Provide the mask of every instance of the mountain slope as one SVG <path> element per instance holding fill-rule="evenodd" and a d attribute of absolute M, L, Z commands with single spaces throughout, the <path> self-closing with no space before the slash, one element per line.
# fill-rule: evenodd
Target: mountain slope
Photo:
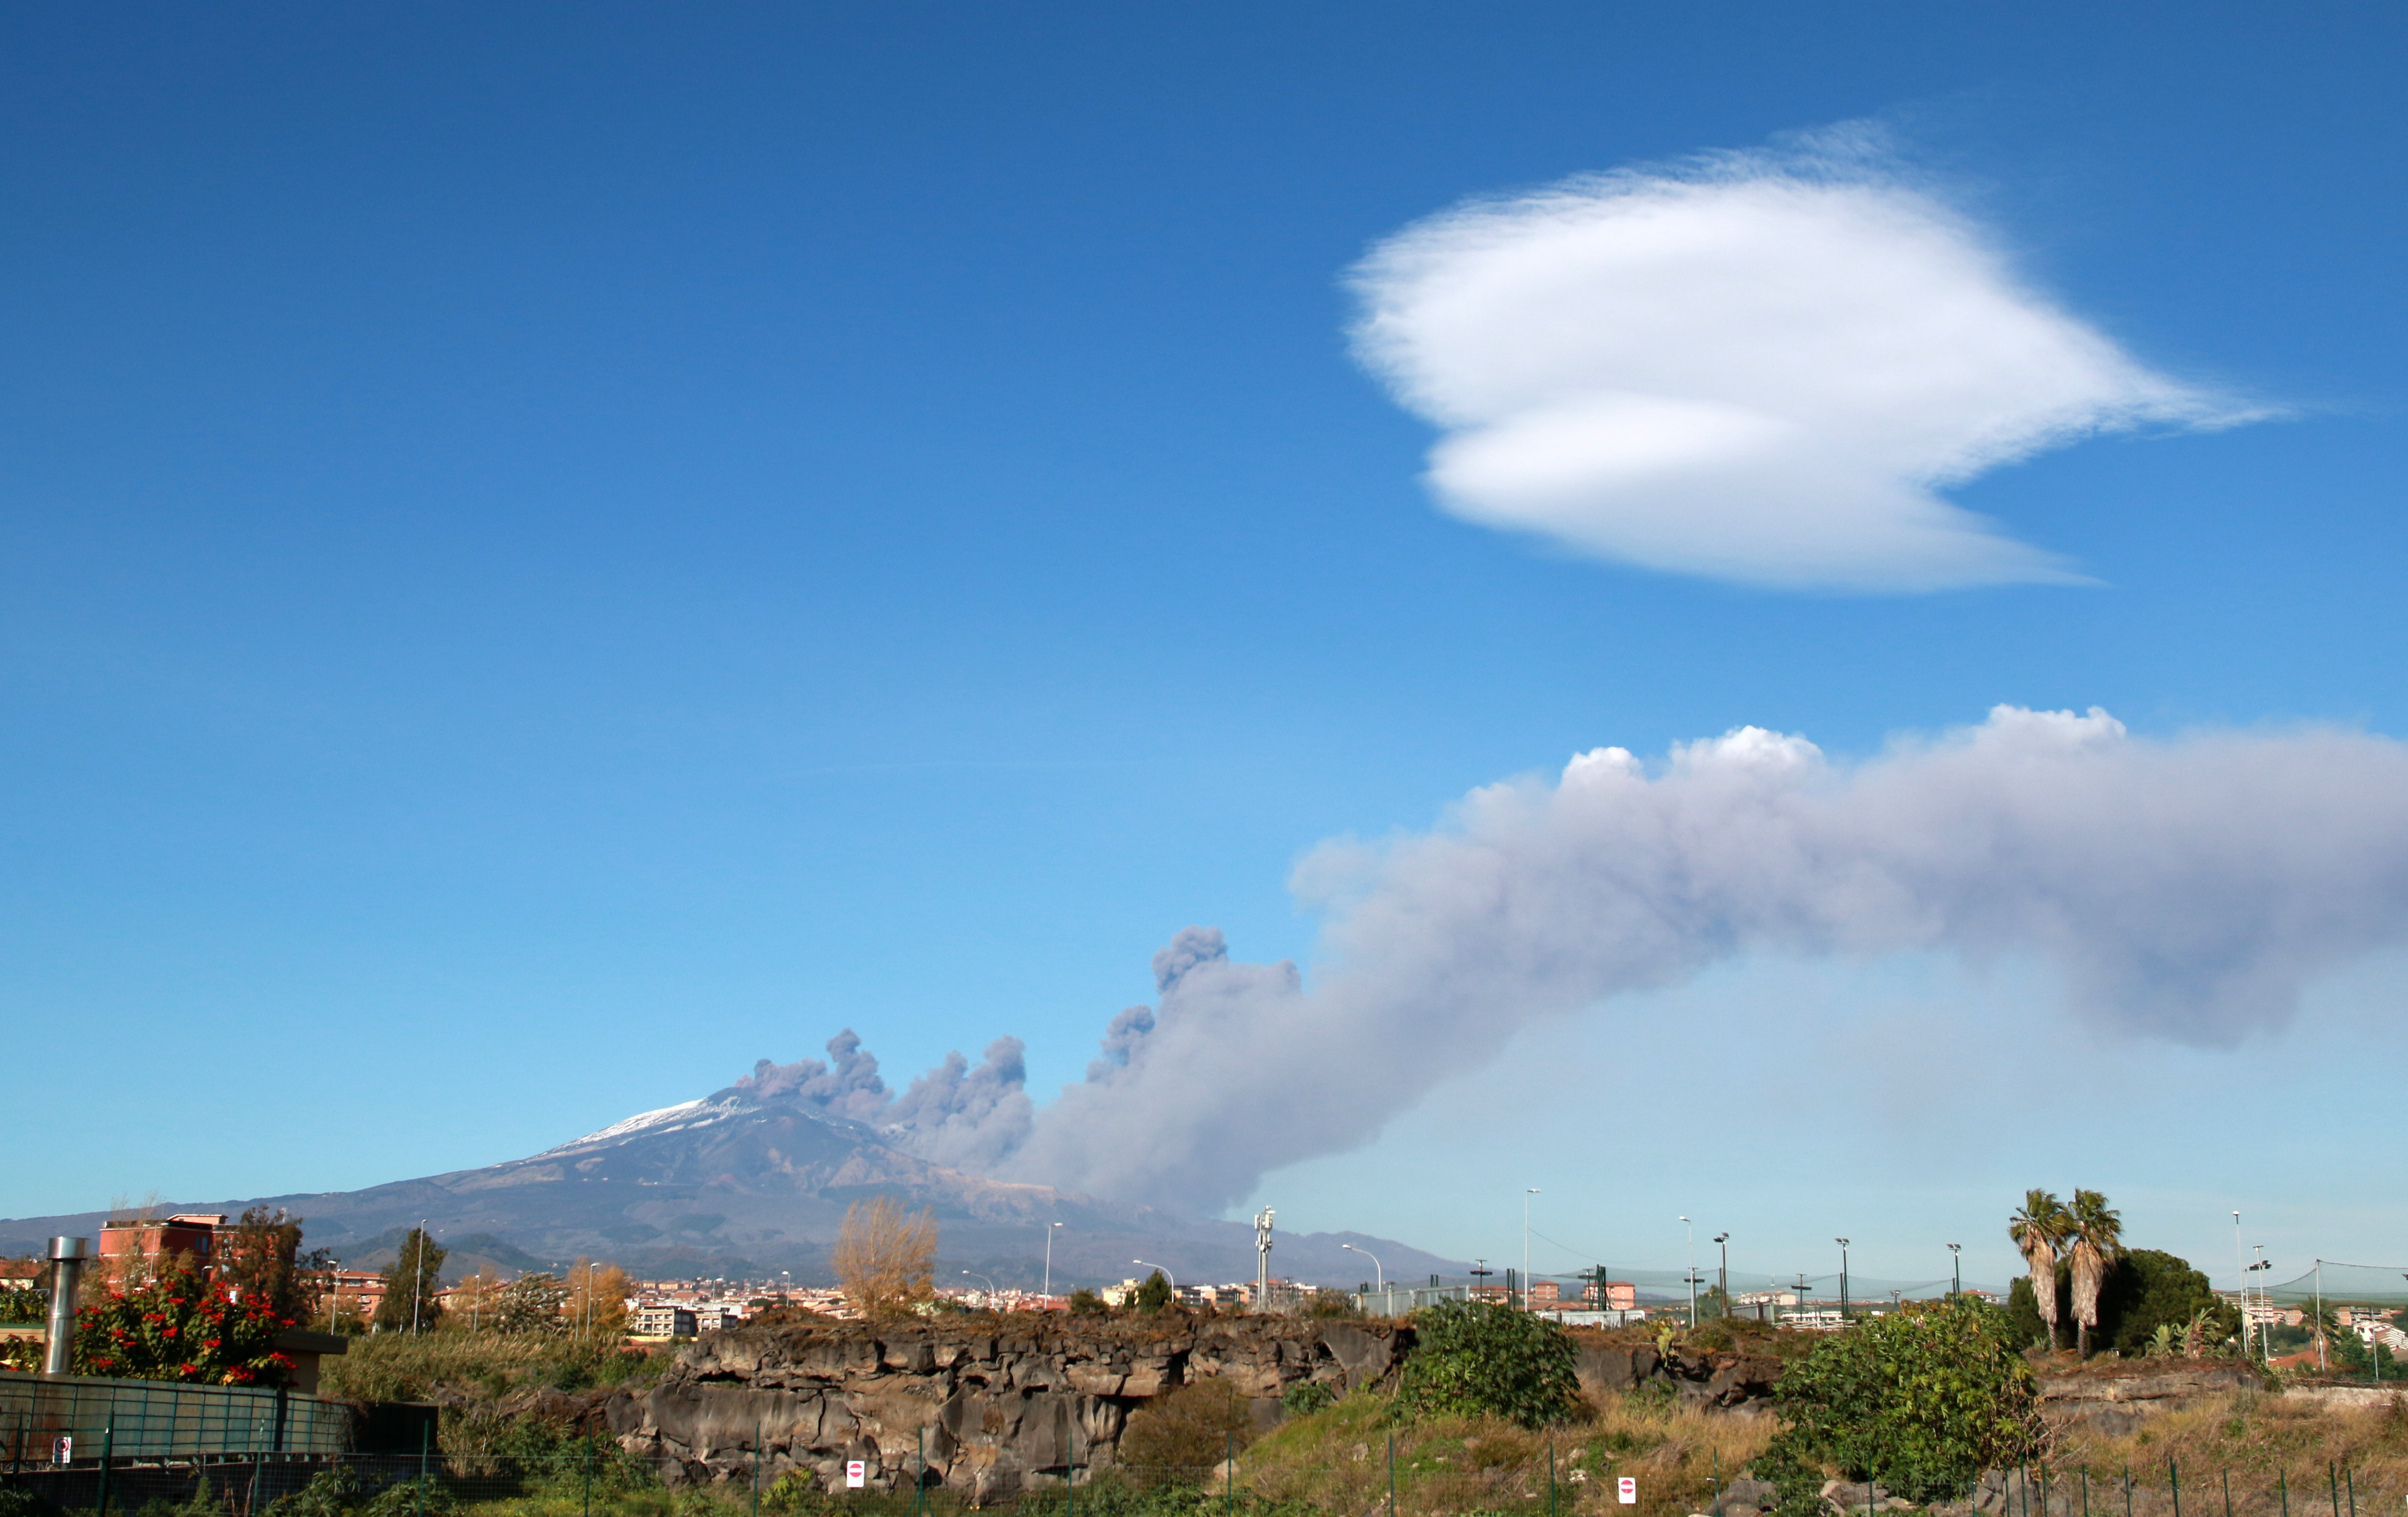
<path fill-rule="evenodd" d="M 1005 1285 L 1037 1286 L 1043 1277 L 1047 1226 L 1060 1221 L 1052 1244 L 1054 1285 L 1111 1282 L 1139 1272 L 1138 1258 L 1168 1268 L 1182 1283 L 1252 1279 L 1254 1267 L 1252 1228 L 982 1178 L 920 1160 L 867 1127 L 793 1102 L 731 1091 L 639 1115 L 523 1160 L 348 1192 L 175 1206 L 173 1209 L 237 1211 L 255 1203 L 284 1206 L 306 1219 L 308 1245 L 326 1247 L 354 1268 L 387 1263 L 404 1229 L 424 1221 L 442 1241 L 458 1243 L 458 1263 L 564 1264 L 580 1256 L 617 1261 L 640 1276 L 793 1276 L 798 1283 L 825 1278 L 825 1252 L 852 1202 L 883 1194 L 934 1212 L 940 1229 L 940 1283 L 960 1283 L 968 1270 Z M 1353 1285 L 1371 1271 L 1367 1259 L 1340 1247 L 1348 1242 L 1377 1254 L 1390 1275 L 1410 1278 L 1461 1267 L 1396 1242 L 1352 1234 L 1283 1234 L 1276 1238 L 1273 1273 L 1320 1283 Z M 53 1233 L 93 1234 L 105 1214 L 0 1221 L 0 1252 L 33 1252 Z"/>

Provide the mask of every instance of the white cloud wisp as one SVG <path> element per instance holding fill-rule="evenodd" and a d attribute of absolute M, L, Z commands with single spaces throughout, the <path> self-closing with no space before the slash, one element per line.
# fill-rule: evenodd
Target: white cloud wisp
<path fill-rule="evenodd" d="M 1406 408 L 1445 430 L 1430 455 L 1427 482 L 1443 507 L 1466 518 L 1652 569 L 1774 586 L 1895 591 L 2081 577 L 2054 556 L 2014 540 L 1938 493 L 1996 467 L 2089 434 L 2153 424 L 2213 427 L 2266 413 L 2153 372 L 2025 284 L 1985 230 L 1858 155 L 1799 159 L 1734 153 L 1685 171 L 1631 171 L 1576 179 L 1529 195 L 1468 204 L 1412 226 L 1379 244 L 1350 276 L 1362 308 L 1354 334 L 1357 355 Z"/>

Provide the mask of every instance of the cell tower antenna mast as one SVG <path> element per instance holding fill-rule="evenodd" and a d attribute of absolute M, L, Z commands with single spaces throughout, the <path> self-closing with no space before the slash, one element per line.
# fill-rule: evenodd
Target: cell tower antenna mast
<path fill-rule="evenodd" d="M 1269 1299 L 1269 1259 L 1273 1245 L 1272 1237 L 1275 1214 L 1272 1208 L 1267 1206 L 1254 1219 L 1258 1263 L 1254 1308 L 1258 1312 L 1268 1310 Z"/>

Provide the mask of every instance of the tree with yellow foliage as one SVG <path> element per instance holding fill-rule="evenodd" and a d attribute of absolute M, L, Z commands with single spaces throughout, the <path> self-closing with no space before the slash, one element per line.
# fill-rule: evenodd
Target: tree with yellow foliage
<path fill-rule="evenodd" d="M 840 1287 L 851 1305 L 865 1317 L 900 1310 L 933 1298 L 933 1274 L 939 1232 L 931 1209 L 910 1215 L 885 1196 L 867 1205 L 857 1201 L 850 1206 L 829 1257 Z"/>
<path fill-rule="evenodd" d="M 581 1256 L 568 1271 L 568 1294 L 562 1312 L 571 1335 L 609 1340 L 624 1336 L 628 1322 L 626 1306 L 632 1283 L 623 1269 L 615 1264 L 598 1264 Z"/>

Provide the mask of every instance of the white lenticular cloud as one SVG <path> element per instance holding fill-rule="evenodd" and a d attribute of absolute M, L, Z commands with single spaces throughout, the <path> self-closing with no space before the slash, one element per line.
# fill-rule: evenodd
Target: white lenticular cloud
<path fill-rule="evenodd" d="M 1855 765 L 1833 763 L 1806 740 L 1751 728 L 1677 748 L 1653 770 L 1621 748 L 1580 754 L 1556 778 L 1490 786 L 1467 796 L 1446 827 L 1379 848 L 1326 845 L 1298 870 L 1298 892 L 1323 909 L 1326 965 L 1308 985 L 1293 966 L 1237 962 L 1214 931 L 1189 929 L 1154 959 L 1160 1004 L 1114 1018 L 1103 1059 L 1015 1137 L 1000 1173 L 1099 1194 L 1211 1209 L 1243 1196 L 1270 1169 L 1360 1146 L 1453 1075 L 1488 1063 L 1531 1021 L 1604 1006 L 1617 994 L 1677 983 L 1717 962 L 1750 954 L 1858 957 L 1933 951 L 1977 962 L 2012 955 L 2051 967 L 2076 1015 L 2123 1035 L 2218 1048 L 2286 1024 L 2309 980 L 2408 939 L 2408 744 L 2330 730 L 2136 740 L 2110 716 L 1999 708 L 1981 726 Z"/>
<path fill-rule="evenodd" d="M 1445 508 L 1473 522 L 1538 534 L 1580 551 L 1651 568 L 1770 585 L 1901 590 L 2081 577 L 2054 556 L 2014 540 L 1937 493 L 1998 466 L 2086 435 L 2151 424 L 2211 427 L 2266 414 L 2153 372 L 2024 283 L 1984 231 L 1928 195 L 1885 177 L 1865 156 L 1797 159 L 1742 153 L 1681 171 L 1626 172 L 1577 179 L 1528 195 L 1469 204 L 1410 227 L 1378 246 L 1351 275 L 1363 310 L 1354 334 L 1358 355 L 1407 408 L 1445 430 L 1429 457 L 1428 484 Z"/>

